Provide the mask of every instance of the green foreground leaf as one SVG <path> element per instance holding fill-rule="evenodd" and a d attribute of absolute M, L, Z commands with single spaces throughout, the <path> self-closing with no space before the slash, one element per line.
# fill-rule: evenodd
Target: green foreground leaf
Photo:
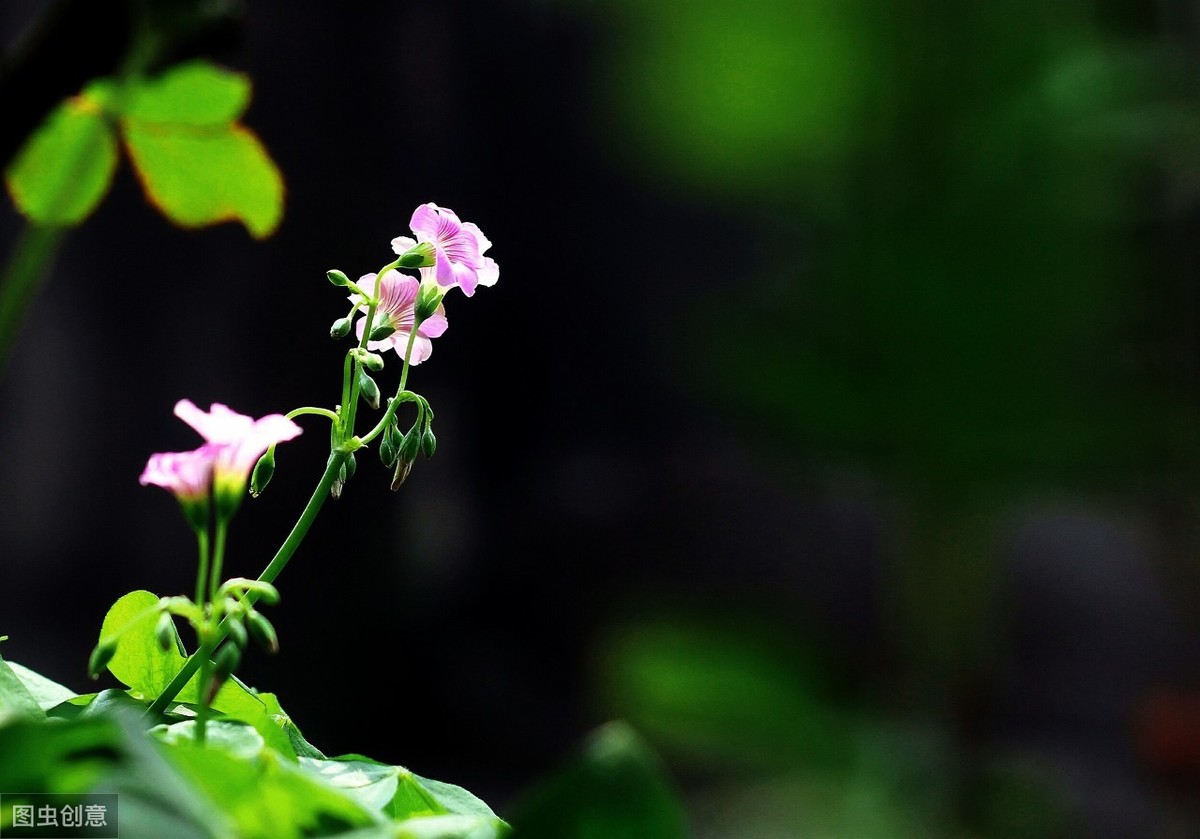
<path fill-rule="evenodd" d="M 34 223 L 50 226 L 74 226 L 83 221 L 95 208 L 107 193 L 118 162 L 115 132 L 96 104 L 88 97 L 76 96 L 61 103 L 29 139 L 6 173 L 6 183 L 10 194 L 18 209 Z"/>
<path fill-rule="evenodd" d="M 181 670 L 186 659 L 178 650 L 179 644 L 166 652 L 159 646 L 156 633 L 159 597 L 148 591 L 138 590 L 122 596 L 110 609 L 105 618 L 100 635 L 101 639 L 118 638 L 116 653 L 107 666 L 112 675 L 129 687 L 135 698 L 154 699 L 165 689 L 175 675 Z M 262 718 L 265 714 L 264 704 L 238 680 L 230 679 L 218 692 L 212 704 L 214 709 L 242 719 Z M 198 674 L 178 693 L 177 702 L 199 704 Z"/>

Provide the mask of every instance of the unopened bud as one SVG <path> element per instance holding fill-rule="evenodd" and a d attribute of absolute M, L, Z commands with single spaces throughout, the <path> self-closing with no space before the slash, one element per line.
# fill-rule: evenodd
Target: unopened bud
<path fill-rule="evenodd" d="M 326 272 L 327 280 L 333 285 L 337 287 L 346 287 L 350 281 L 348 277 L 341 271 L 337 269 L 333 269 Z"/>
<path fill-rule="evenodd" d="M 330 337 L 334 339 L 339 339 L 344 337 L 349 334 L 351 323 L 350 318 L 345 317 L 334 321 L 330 329 Z"/>
<path fill-rule="evenodd" d="M 277 652 L 279 648 L 277 634 L 272 624 L 267 618 L 257 611 L 250 611 L 247 615 L 247 626 L 251 635 L 258 644 L 271 653 Z"/>
<path fill-rule="evenodd" d="M 422 437 L 415 426 L 403 437 L 399 447 L 399 455 L 401 459 L 410 462 L 414 462 L 421 447 Z"/>
<path fill-rule="evenodd" d="M 378 409 L 380 405 L 380 391 L 375 381 L 364 371 L 360 371 L 359 380 L 360 395 L 370 408 L 374 409 Z"/>
<path fill-rule="evenodd" d="M 231 675 L 239 666 L 241 659 L 241 651 L 236 644 L 227 642 L 221 645 L 213 659 L 215 675 L 223 681 Z"/>
<path fill-rule="evenodd" d="M 93 650 L 89 658 L 88 673 L 92 679 L 96 679 L 112 659 L 117 649 L 116 639 L 111 640 L 102 640 Z"/>
<path fill-rule="evenodd" d="M 345 473 L 345 479 L 348 480 L 354 476 L 357 467 L 356 458 L 354 453 L 350 453 L 347 458 L 345 465 L 344 463 Z"/>
<path fill-rule="evenodd" d="M 380 443 L 379 454 L 382 462 L 385 467 L 392 467 L 395 463 L 398 456 L 398 451 L 396 446 L 391 440 L 391 436 L 385 433 Z"/>
<path fill-rule="evenodd" d="M 392 491 L 398 491 L 407 478 L 412 468 L 412 462 L 401 458 L 397 460 L 392 483 L 390 487 Z"/>
<path fill-rule="evenodd" d="M 247 632 L 240 619 L 234 618 L 229 618 L 226 623 L 226 627 L 228 631 L 228 636 L 231 642 L 235 644 L 239 647 L 245 647 L 247 640 Z"/>
<path fill-rule="evenodd" d="M 426 458 L 430 458 L 435 454 L 437 444 L 436 437 L 430 426 L 427 426 L 421 439 L 421 450 Z"/>
<path fill-rule="evenodd" d="M 275 469 L 274 451 L 272 446 L 262 455 L 256 464 L 253 471 L 250 484 L 250 493 L 252 497 L 258 497 L 268 484 L 273 476 Z"/>
<path fill-rule="evenodd" d="M 436 313 L 443 297 L 441 289 L 435 283 L 427 283 L 420 287 L 414 309 L 416 323 L 421 323 Z"/>
<path fill-rule="evenodd" d="M 156 638 L 160 647 L 164 652 L 168 652 L 175 648 L 176 644 L 175 640 L 176 634 L 172 617 L 169 612 L 163 612 L 159 617 L 156 627 Z"/>
<path fill-rule="evenodd" d="M 400 256 L 399 261 L 401 267 L 409 268 L 432 267 L 436 262 L 436 255 L 434 247 L 431 243 L 425 242 L 419 244 Z"/>
<path fill-rule="evenodd" d="M 359 348 L 355 348 L 352 352 L 352 356 L 370 371 L 377 372 L 383 369 L 384 365 L 384 361 L 381 355 Z"/>
<path fill-rule="evenodd" d="M 394 325 L 390 324 L 382 324 L 372 328 L 370 335 L 370 340 L 375 341 L 379 341 L 391 336 L 396 332 Z"/>

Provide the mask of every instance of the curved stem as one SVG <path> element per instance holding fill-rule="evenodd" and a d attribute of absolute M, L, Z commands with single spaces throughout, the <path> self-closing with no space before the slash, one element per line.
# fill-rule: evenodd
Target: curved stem
<path fill-rule="evenodd" d="M 347 453 L 336 450 L 331 453 L 324 473 L 303 511 L 286 539 L 258 579 L 272 584 L 283 570 L 303 540 L 329 494 L 330 489 L 347 457 Z M 146 714 L 155 717 L 160 716 L 201 666 L 203 662 L 207 662 L 218 644 L 227 634 L 223 621 L 209 639 L 202 642 L 200 648 L 190 657 L 164 690 L 147 709 Z M 259 598 L 258 593 L 251 591 L 246 594 L 242 601 L 252 606 Z"/>
<path fill-rule="evenodd" d="M 335 423 L 339 420 L 336 413 L 327 409 L 316 407 L 300 407 L 289 412 L 285 415 L 289 420 L 302 415 L 315 415 L 324 417 Z"/>

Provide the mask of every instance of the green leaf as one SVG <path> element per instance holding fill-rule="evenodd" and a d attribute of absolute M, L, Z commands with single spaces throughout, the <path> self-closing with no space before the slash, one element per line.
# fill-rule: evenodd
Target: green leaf
<path fill-rule="evenodd" d="M 270 749 L 264 749 L 253 759 L 231 756 L 220 749 L 199 747 L 193 743 L 181 740 L 168 748 L 167 757 L 193 786 L 200 790 L 237 824 L 233 834 L 243 839 L 289 839 L 303 836 L 336 834 L 350 828 L 370 825 L 374 821 L 370 814 L 352 799 L 311 777 L 295 765 L 283 759 Z"/>
<path fill-rule="evenodd" d="M 42 709 L 46 711 L 76 696 L 74 691 L 16 662 L 9 661 L 8 665 L 29 691 Z"/>
<path fill-rule="evenodd" d="M 628 725 L 616 721 L 603 727 L 592 736 L 580 756 L 563 770 L 547 779 L 524 796 L 514 809 L 512 823 L 520 839 L 590 839 L 594 837 L 637 837 L 641 839 L 685 839 L 687 830 L 684 812 L 654 754 Z"/>
<path fill-rule="evenodd" d="M 484 801 L 465 789 L 456 785 L 426 778 L 413 774 L 412 779 L 421 785 L 448 813 L 463 815 L 481 816 L 493 819 L 498 819 L 495 813 Z"/>
<path fill-rule="evenodd" d="M 13 719 L 41 720 L 45 718 L 45 712 L 31 692 L 4 660 L 0 657 L 0 723 Z"/>
<path fill-rule="evenodd" d="M 283 181 L 280 172 L 257 136 L 246 127 L 236 124 L 212 128 L 179 130 L 123 121 L 123 134 L 127 149 L 148 199 L 173 222 L 188 228 L 202 227 L 226 221 L 240 221 L 255 238 L 264 238 L 274 231 L 282 217 Z"/>
<path fill-rule="evenodd" d="M 226 125 L 240 118 L 250 101 L 251 85 L 246 75 L 221 68 L 205 61 L 192 61 L 175 66 L 158 76 L 127 83 L 124 97 L 119 106 L 120 115 L 128 121 L 193 126 Z"/>
<path fill-rule="evenodd" d="M 395 820 L 449 814 L 482 818 L 489 824 L 505 826 L 488 805 L 465 789 L 454 785 L 421 777 L 402 767 L 385 764 L 360 755 L 346 755 L 335 758 L 319 760 L 300 758 L 300 769 L 343 791 L 370 811 L 383 813 Z"/>
<path fill-rule="evenodd" d="M 118 160 L 115 133 L 95 101 L 85 96 L 76 96 L 60 104 L 28 140 L 5 174 L 8 190 L 19 211 L 34 223 L 50 226 L 71 226 L 79 224 L 89 215 L 108 192 Z"/>
<path fill-rule="evenodd" d="M 111 607 L 104 620 L 100 637 L 104 639 L 118 637 L 117 651 L 108 665 L 109 671 L 130 689 L 135 698 L 155 699 L 182 668 L 186 658 L 175 649 L 164 651 L 159 645 L 156 633 L 159 597 L 148 591 L 140 590 L 125 594 Z M 263 705 L 239 680 L 231 679 L 219 691 L 212 704 L 213 709 L 249 721 L 264 713 Z M 199 703 L 198 673 L 178 694 L 177 701 L 184 703 Z"/>
<path fill-rule="evenodd" d="M 221 720 L 209 720 L 205 727 L 205 748 L 217 748 L 230 755 L 248 760 L 255 758 L 261 754 L 266 746 L 264 738 L 252 726 L 245 723 Z M 194 744 L 196 739 L 197 720 L 190 719 L 167 725 L 160 725 L 151 729 L 151 733 L 158 737 L 161 742 L 174 745 L 179 743 Z"/>
<path fill-rule="evenodd" d="M 397 839 L 497 839 L 510 831 L 502 822 L 481 817 L 451 814 L 447 815 L 411 818 L 395 825 L 393 836 Z M 627 834 L 605 834 L 605 836 L 624 836 Z M 643 838 L 638 834 L 638 839 Z"/>
<path fill-rule="evenodd" d="M 306 740 L 291 718 L 282 708 L 275 693 L 257 693 L 258 698 L 263 705 L 267 723 L 282 732 L 287 741 L 287 748 L 279 744 L 275 735 L 266 733 L 260 728 L 268 744 L 282 753 L 300 757 L 324 759 L 325 755 Z"/>

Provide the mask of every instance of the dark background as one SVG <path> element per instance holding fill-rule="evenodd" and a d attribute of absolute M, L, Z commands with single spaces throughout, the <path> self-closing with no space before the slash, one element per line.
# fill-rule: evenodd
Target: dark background
<path fill-rule="evenodd" d="M 1197 681 L 1197 348 L 1198 22 L 1195 4 L 868 2 L 530 3 L 250 4 L 190 48 L 252 76 L 255 96 L 246 118 L 280 166 L 288 188 L 283 225 L 264 242 L 232 224 L 194 233 L 174 228 L 147 204 L 126 163 L 97 213 L 65 240 L 0 377 L 0 623 L 5 655 L 84 691 L 86 658 L 108 605 L 127 590 L 189 591 L 193 576 L 192 540 L 168 494 L 136 484 L 148 454 L 196 445 L 170 408 L 182 396 L 256 415 L 337 401 L 343 349 L 325 335 L 345 306 L 323 271 L 375 271 L 418 204 L 432 200 L 481 225 L 502 271 L 498 286 L 447 300 L 450 328 L 409 381 L 436 409 L 439 450 L 396 495 L 370 453 L 339 502 L 329 504 L 281 581 L 280 656 L 250 655 L 243 678 L 276 693 L 310 740 L 328 753 L 360 752 L 469 787 L 501 809 L 603 720 L 625 715 L 663 752 L 703 836 L 803 835 L 1186 836 L 1199 831 L 1200 685 Z M 227 569 L 250 576 L 261 570 L 311 491 L 324 462 L 325 429 L 310 417 L 303 437 L 281 449 L 271 489 L 237 514 Z M 0 33 L 10 46 L 51 3 L 0 6 Z M 0 244 L 11 246 L 23 223 L 11 208 L 0 219 Z"/>

